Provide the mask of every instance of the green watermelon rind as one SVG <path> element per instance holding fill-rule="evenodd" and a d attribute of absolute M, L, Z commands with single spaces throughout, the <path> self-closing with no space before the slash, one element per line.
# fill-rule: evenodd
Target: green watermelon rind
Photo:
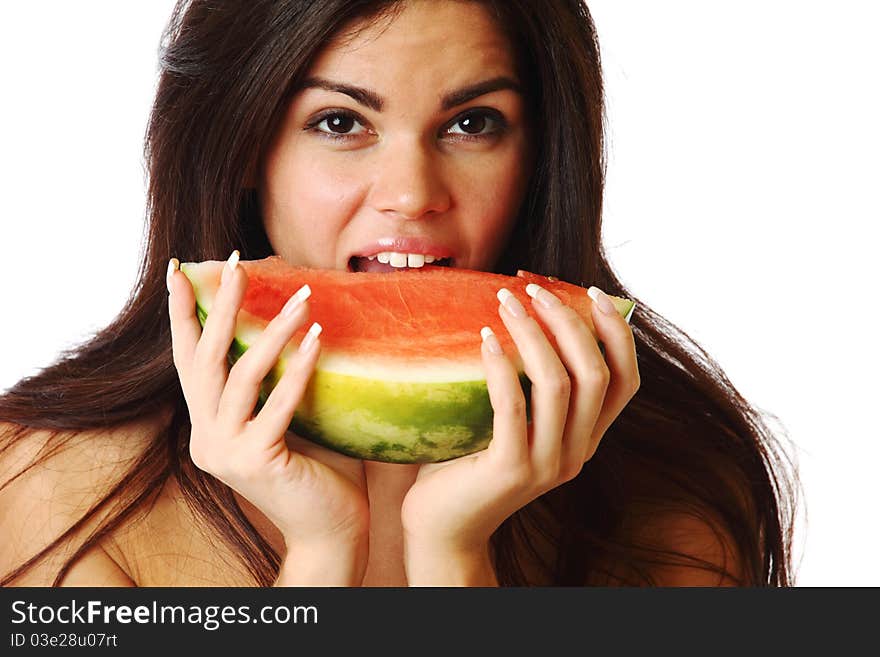
<path fill-rule="evenodd" d="M 414 463 L 441 462 L 476 452 L 487 447 L 491 439 L 494 415 L 485 379 L 456 382 L 430 383 L 384 381 L 315 369 L 289 427 L 293 433 L 320 445 L 356 458 L 393 463 Z M 284 370 L 285 362 L 282 358 L 262 381 L 255 413 L 259 412 Z M 229 350 L 230 367 L 244 354 L 248 346 L 235 336 Z M 527 420 L 531 419 L 530 398 L 531 382 L 522 371 L 518 376 L 525 396 Z M 202 306 L 197 304 L 198 321 L 204 326 L 207 314 Z"/>

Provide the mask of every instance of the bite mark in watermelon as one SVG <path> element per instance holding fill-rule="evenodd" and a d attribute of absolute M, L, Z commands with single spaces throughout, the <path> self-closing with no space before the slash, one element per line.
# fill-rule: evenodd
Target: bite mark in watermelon
<path fill-rule="evenodd" d="M 232 365 L 279 312 L 290 296 L 306 283 L 311 287 L 309 319 L 291 340 L 262 384 L 257 409 L 262 407 L 312 321 L 322 324 L 321 354 L 302 401 L 289 428 L 298 435 L 351 456 L 371 460 L 400 463 L 439 462 L 485 449 L 491 439 L 493 414 L 482 364 L 480 328 L 490 325 L 518 372 L 528 406 L 530 386 L 520 355 L 499 316 L 496 293 L 502 286 L 510 290 L 538 322 L 525 288 L 528 283 L 538 283 L 577 311 L 593 332 L 589 298 L 582 287 L 520 270 L 516 277 L 477 271 L 426 265 L 422 269 L 387 273 L 353 272 L 295 267 L 276 256 L 256 261 L 239 262 L 250 280 L 236 322 L 235 336 L 229 354 Z M 223 260 L 181 264 L 180 268 L 193 284 L 199 320 L 204 325 L 220 284 Z M 619 313 L 628 320 L 634 307 L 633 301 L 611 297 Z M 544 327 L 552 343 L 552 334 Z"/>

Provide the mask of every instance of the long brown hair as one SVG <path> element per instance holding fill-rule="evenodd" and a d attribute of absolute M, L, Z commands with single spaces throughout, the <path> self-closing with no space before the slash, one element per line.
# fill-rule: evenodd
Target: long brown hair
<path fill-rule="evenodd" d="M 519 268 L 582 284 L 593 284 L 639 304 L 632 320 L 642 387 L 610 429 L 580 475 L 514 514 L 494 534 L 491 545 L 501 585 L 534 584 L 523 568 L 524 558 L 541 567 L 542 583 L 556 585 L 595 583 L 649 584 L 656 564 L 687 564 L 723 572 L 722 568 L 641 540 L 628 528 L 644 514 L 672 512 L 700 517 L 728 536 L 738 558 L 741 584 L 791 585 L 791 550 L 796 488 L 791 463 L 763 417 L 742 397 L 711 357 L 681 330 L 662 318 L 617 279 L 602 248 L 601 220 L 605 168 L 603 83 L 596 31 L 586 5 L 576 0 L 481 0 L 511 38 L 535 118 L 536 164 L 509 247 L 495 271 L 512 274 Z M 8 584 L 88 523 L 99 510 L 112 508 L 55 576 L 56 586 L 79 558 L 155 496 L 169 477 L 175 477 L 188 504 L 229 544 L 260 586 L 273 582 L 281 559 L 241 511 L 230 488 L 195 467 L 188 456 L 189 417 L 172 359 L 164 277 L 169 257 L 190 261 L 224 258 L 237 247 L 243 259 L 260 259 L 273 253 L 262 226 L 258 196 L 250 188 L 273 131 L 314 57 L 342 27 L 360 18 L 392 17 L 401 4 L 394 0 L 197 0 L 179 1 L 163 36 L 160 80 L 146 136 L 149 229 L 137 283 L 125 307 L 109 326 L 35 375 L 20 381 L 0 398 L 0 419 L 19 425 L 0 446 L 4 451 L 31 429 L 52 430 L 56 447 L 79 431 L 113 427 L 168 410 L 170 419 L 141 457 L 77 524 L 1 579 Z M 530 546 L 538 533 L 555 544 L 554 559 L 546 559 Z"/>

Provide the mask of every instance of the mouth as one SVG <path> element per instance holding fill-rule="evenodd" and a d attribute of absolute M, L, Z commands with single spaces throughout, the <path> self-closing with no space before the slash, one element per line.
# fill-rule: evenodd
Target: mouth
<path fill-rule="evenodd" d="M 396 271 L 417 271 L 425 268 L 438 267 L 455 267 L 455 261 L 452 257 L 438 258 L 429 255 L 415 254 L 391 253 L 385 252 L 370 256 L 352 256 L 348 262 L 348 272 L 362 272 L 385 273 Z"/>

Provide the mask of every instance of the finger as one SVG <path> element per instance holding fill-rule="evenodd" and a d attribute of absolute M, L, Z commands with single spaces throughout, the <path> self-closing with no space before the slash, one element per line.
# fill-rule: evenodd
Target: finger
<path fill-rule="evenodd" d="M 530 452 L 533 462 L 540 471 L 550 477 L 555 477 L 559 469 L 562 437 L 567 417 L 571 382 L 563 364 L 538 323 L 526 313 L 525 309 L 512 293 L 505 288 L 497 294 L 500 301 L 499 313 L 522 358 L 524 370 L 531 382 L 531 402 L 532 426 Z"/>
<path fill-rule="evenodd" d="M 212 413 L 216 414 L 222 392 L 226 384 L 228 369 L 228 355 L 235 331 L 236 319 L 248 282 L 247 276 L 242 267 L 238 267 L 238 251 L 235 250 L 224 266 L 220 286 L 213 301 L 207 311 L 208 315 L 193 358 L 196 370 L 193 384 L 198 386 L 202 402 Z"/>
<path fill-rule="evenodd" d="M 578 473 L 592 448 L 593 428 L 599 417 L 610 379 L 610 371 L 604 360 L 596 339 L 581 316 L 552 293 L 536 284 L 529 284 L 525 290 L 532 298 L 532 306 L 555 339 L 559 356 L 570 376 L 572 385 L 567 421 L 562 441 L 562 456 L 563 470 L 567 470 L 570 477 Z"/>
<path fill-rule="evenodd" d="M 600 438 L 635 394 L 640 386 L 640 381 L 634 336 L 632 330 L 627 321 L 616 310 L 607 295 L 597 288 L 591 287 L 587 292 L 594 301 L 591 305 L 592 317 L 597 337 L 605 345 L 605 359 L 610 371 L 610 381 L 599 417 L 594 428 L 593 442 L 596 446 Z"/>
<path fill-rule="evenodd" d="M 480 330 L 483 340 L 481 348 L 482 361 L 485 369 L 488 392 L 493 413 L 493 436 L 488 447 L 489 452 L 512 467 L 519 464 L 527 464 L 529 459 L 526 401 L 517 370 L 504 353 L 496 336 L 488 326 Z"/>
<path fill-rule="evenodd" d="M 173 361 L 177 370 L 183 392 L 191 413 L 200 413 L 205 410 L 199 406 L 199 398 L 191 383 L 192 364 L 196 348 L 202 333 L 202 329 L 196 313 L 194 292 L 188 278 L 179 272 L 179 261 L 173 257 L 169 262 L 166 282 L 169 292 L 168 302 L 172 344 Z"/>
<path fill-rule="evenodd" d="M 283 436 L 288 429 L 317 363 L 321 346 L 319 336 L 322 329 L 320 324 L 314 322 L 300 344 L 295 354 L 287 360 L 281 377 L 252 423 L 257 427 L 258 435 L 265 436 L 265 441 L 272 442 Z"/>
<path fill-rule="evenodd" d="M 278 361 L 282 351 L 297 330 L 301 327 L 308 317 L 308 305 L 306 300 L 312 292 L 307 284 L 292 295 L 277 316 L 272 319 L 257 339 L 236 362 L 229 372 L 226 384 L 218 404 L 217 419 L 224 425 L 238 426 L 251 419 L 259 395 L 262 382 Z"/>

